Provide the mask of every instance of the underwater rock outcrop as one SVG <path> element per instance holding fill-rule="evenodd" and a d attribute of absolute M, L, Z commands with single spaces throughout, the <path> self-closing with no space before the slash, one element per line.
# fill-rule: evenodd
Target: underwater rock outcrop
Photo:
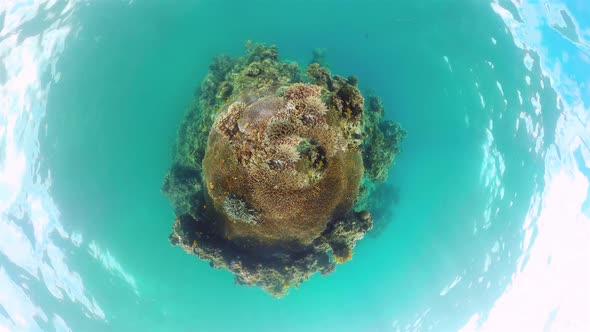
<path fill-rule="evenodd" d="M 215 59 L 200 88 L 197 99 L 187 114 L 180 128 L 173 164 L 164 180 L 163 191 L 174 207 L 176 218 L 170 238 L 171 243 L 209 262 L 212 267 L 230 270 L 239 284 L 258 287 L 279 298 L 292 286 L 296 286 L 318 271 L 325 276 L 335 270 L 335 265 L 350 260 L 356 244 L 374 224 L 371 214 L 362 207 L 369 206 L 373 189 L 386 179 L 388 171 L 400 148 L 405 132 L 397 123 L 383 119 L 383 108 L 378 97 L 369 97 L 366 102 L 358 87 L 357 78 L 332 75 L 326 67 L 314 60 L 303 73 L 297 64 L 279 60 L 277 47 L 248 42 L 246 56 L 234 58 L 222 56 Z"/>

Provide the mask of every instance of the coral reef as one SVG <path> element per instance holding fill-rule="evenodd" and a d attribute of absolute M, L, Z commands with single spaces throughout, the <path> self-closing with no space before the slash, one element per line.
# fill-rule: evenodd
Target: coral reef
<path fill-rule="evenodd" d="M 364 119 L 364 124 L 363 128 L 365 138 L 363 144 L 363 160 L 368 178 L 377 183 L 381 183 L 385 182 L 390 167 L 394 161 L 395 157 L 401 153 L 401 143 L 406 136 L 406 131 L 396 122 L 383 119 L 384 110 L 381 99 L 375 96 L 369 96 L 368 101 L 367 114 Z"/>
<path fill-rule="evenodd" d="M 398 123 L 382 120 L 383 110 L 380 99 L 370 96 L 367 102 L 358 88 L 358 79 L 353 76 L 346 78 L 331 74 L 324 64 L 324 55 L 317 52 L 304 74 L 297 64 L 280 61 L 277 47 L 246 42 L 246 56 L 234 58 L 222 56 L 215 59 L 200 87 L 198 97 L 189 110 L 180 128 L 173 164 L 164 181 L 163 191 L 175 208 L 176 219 L 169 240 L 174 244 L 210 263 L 212 267 L 225 269 L 233 273 L 238 284 L 260 287 L 277 298 L 318 272 L 325 276 L 334 270 L 336 265 L 352 259 L 354 245 L 373 227 L 373 217 L 361 207 L 368 206 L 375 186 L 384 181 L 405 134 Z"/>

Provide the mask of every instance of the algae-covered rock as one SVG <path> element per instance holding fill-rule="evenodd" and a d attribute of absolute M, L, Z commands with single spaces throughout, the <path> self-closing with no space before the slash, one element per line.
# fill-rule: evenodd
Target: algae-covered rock
<path fill-rule="evenodd" d="M 343 263 L 351 259 L 355 245 L 373 225 L 371 214 L 353 207 L 368 206 L 373 190 L 367 190 L 367 182 L 373 186 L 385 179 L 405 133 L 397 123 L 382 120 L 383 110 L 380 100 L 370 97 L 368 106 L 358 87 L 357 77 L 345 78 L 332 74 L 314 59 L 304 73 L 297 64 L 279 60 L 277 47 L 248 42 L 246 56 L 234 58 L 222 56 L 214 60 L 201 86 L 198 99 L 192 106 L 180 128 L 174 162 L 164 182 L 163 190 L 175 208 L 176 219 L 170 241 L 209 262 L 212 267 L 225 269 L 233 273 L 239 284 L 260 287 L 274 296 L 281 296 L 292 286 L 296 286 L 318 271 L 324 276 L 335 270 L 335 263 Z"/>

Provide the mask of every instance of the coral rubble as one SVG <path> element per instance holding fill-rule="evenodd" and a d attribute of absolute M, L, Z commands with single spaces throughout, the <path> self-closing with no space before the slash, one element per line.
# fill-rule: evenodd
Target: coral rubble
<path fill-rule="evenodd" d="M 303 73 L 297 64 L 279 60 L 277 47 L 248 42 L 246 56 L 234 58 L 222 56 L 215 59 L 201 85 L 198 97 L 181 125 L 173 163 L 164 182 L 163 191 L 175 208 L 176 218 L 170 238 L 171 243 L 209 262 L 212 267 L 226 269 L 234 274 L 237 283 L 249 286 L 257 286 L 279 298 L 291 287 L 299 285 L 317 271 L 326 276 L 335 269 L 335 265 L 351 259 L 354 246 L 374 224 L 371 214 L 362 208 L 369 206 L 374 187 L 384 182 L 406 132 L 397 123 L 383 119 L 383 109 L 380 98 L 374 97 L 364 98 L 357 86 L 357 78 L 333 75 L 315 58 Z"/>

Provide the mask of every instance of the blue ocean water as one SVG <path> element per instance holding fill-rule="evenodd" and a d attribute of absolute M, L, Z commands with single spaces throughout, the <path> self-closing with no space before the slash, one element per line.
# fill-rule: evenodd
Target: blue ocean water
<path fill-rule="evenodd" d="M 104 1 L 3 1 L 0 9 L 0 331 L 543 331 L 584 331 L 590 328 L 590 112 L 590 7 L 586 1 L 472 1 L 468 0 L 390 1 Z M 352 260 L 327 277 L 316 276 L 281 299 L 274 299 L 258 289 L 234 285 L 230 272 L 216 270 L 168 243 L 174 211 L 159 190 L 171 160 L 177 129 L 214 55 L 241 55 L 246 39 L 278 45 L 281 58 L 308 64 L 314 48 L 323 48 L 333 73 L 358 76 L 361 91 L 373 91 L 383 98 L 387 118 L 400 121 L 409 134 L 387 180 L 397 194 L 383 198 L 383 230 L 359 242 Z"/>

